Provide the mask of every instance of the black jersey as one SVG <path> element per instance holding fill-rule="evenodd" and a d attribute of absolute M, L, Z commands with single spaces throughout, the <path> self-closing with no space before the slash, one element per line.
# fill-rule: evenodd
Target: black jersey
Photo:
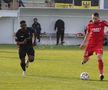
<path fill-rule="evenodd" d="M 21 42 L 23 42 L 26 38 L 27 41 L 28 42 L 22 45 L 19 46 L 27 46 L 32 45 L 32 39 L 34 31 L 30 28 L 28 28 L 24 31 L 20 29 L 17 31 L 16 35 L 16 39 L 14 40 Z"/>
<path fill-rule="evenodd" d="M 34 23 L 33 22 L 32 27 L 35 31 L 36 32 L 40 32 L 41 31 L 41 27 L 40 23 L 36 22 L 38 23 Z"/>
<path fill-rule="evenodd" d="M 55 31 L 57 27 L 57 30 L 64 30 L 65 28 L 65 24 L 63 20 L 59 19 L 55 22 Z"/>

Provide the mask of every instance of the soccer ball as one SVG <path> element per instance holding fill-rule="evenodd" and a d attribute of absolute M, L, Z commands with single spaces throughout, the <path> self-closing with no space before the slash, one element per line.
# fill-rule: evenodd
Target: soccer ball
<path fill-rule="evenodd" d="M 80 78 L 83 80 L 88 80 L 89 78 L 89 74 L 87 72 L 83 72 L 80 74 Z"/>

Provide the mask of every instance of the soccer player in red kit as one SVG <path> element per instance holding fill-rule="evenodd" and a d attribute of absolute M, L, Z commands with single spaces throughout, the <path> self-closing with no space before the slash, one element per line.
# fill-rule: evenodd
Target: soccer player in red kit
<path fill-rule="evenodd" d="M 88 61 L 90 56 L 93 55 L 94 51 L 96 53 L 98 61 L 98 65 L 100 76 L 100 80 L 103 80 L 104 79 L 103 70 L 103 61 L 102 57 L 103 53 L 103 47 L 104 33 L 104 27 L 107 26 L 108 28 L 108 22 L 104 20 L 100 20 L 99 17 L 99 13 L 95 12 L 92 16 L 92 20 L 88 23 L 87 28 L 87 32 L 85 37 L 81 45 L 80 44 L 80 48 L 84 48 L 82 47 L 87 44 L 84 55 L 84 60 L 83 58 L 82 64 L 84 64 Z"/>

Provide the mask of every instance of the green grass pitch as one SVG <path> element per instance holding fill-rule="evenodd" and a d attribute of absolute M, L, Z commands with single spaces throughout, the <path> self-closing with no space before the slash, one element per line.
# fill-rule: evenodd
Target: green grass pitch
<path fill-rule="evenodd" d="M 36 58 L 34 63 L 31 63 L 28 69 L 27 70 L 27 75 L 26 77 L 22 77 L 22 71 L 19 64 L 20 60 L 19 62 L 17 47 L 16 45 L 0 45 L 0 90 L 108 90 L 108 47 L 105 47 L 104 50 L 104 57 L 103 55 L 104 63 L 104 73 L 105 77 L 103 81 L 99 81 L 99 76 L 97 64 L 98 64 L 97 61 L 96 55 L 93 55 L 88 63 L 84 65 L 81 65 L 81 62 L 83 54 L 83 50 L 81 48 L 80 50 L 78 46 L 39 46 L 35 47 L 36 54 Z M 80 73 L 82 72 L 85 71 L 89 73 L 90 77 L 90 79 L 88 80 L 81 80 L 80 77 Z"/>

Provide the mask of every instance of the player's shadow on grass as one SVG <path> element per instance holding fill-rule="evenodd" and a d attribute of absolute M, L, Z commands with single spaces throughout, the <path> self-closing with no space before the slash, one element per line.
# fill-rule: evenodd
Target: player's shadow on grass
<path fill-rule="evenodd" d="M 54 79 L 67 80 L 79 80 L 81 78 L 77 77 L 70 77 L 58 76 L 46 75 L 28 75 L 31 77 L 36 77 L 45 78 Z"/>
<path fill-rule="evenodd" d="M 89 81 L 97 81 L 104 82 L 108 82 L 108 80 L 101 80 L 103 81 L 96 79 L 89 79 Z"/>

